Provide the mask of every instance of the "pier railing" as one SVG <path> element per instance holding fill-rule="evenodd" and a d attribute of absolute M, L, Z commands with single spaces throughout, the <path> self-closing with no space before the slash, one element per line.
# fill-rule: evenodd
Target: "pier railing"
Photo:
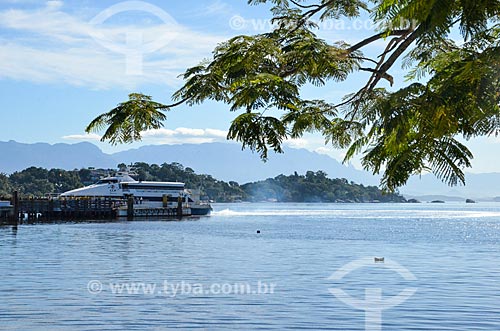
<path fill-rule="evenodd" d="M 113 200 L 109 199 L 87 198 L 57 199 L 19 199 L 17 203 L 17 208 L 14 202 L 14 213 L 13 217 L 19 220 L 27 219 L 28 221 L 35 220 L 74 220 L 97 219 L 111 219 L 116 217 L 116 208 L 120 206 L 120 201 Z"/>

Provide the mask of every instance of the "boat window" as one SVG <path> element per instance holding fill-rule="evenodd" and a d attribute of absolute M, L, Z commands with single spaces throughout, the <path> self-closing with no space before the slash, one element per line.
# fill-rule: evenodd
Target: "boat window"
<path fill-rule="evenodd" d="M 175 186 L 173 185 L 171 186 L 155 185 L 139 184 L 128 184 L 128 188 L 130 189 L 143 190 L 161 190 L 159 191 L 172 190 L 178 191 L 184 189 L 184 185 Z"/>
<path fill-rule="evenodd" d="M 111 184 L 118 183 L 118 180 L 116 179 L 101 179 L 103 180 L 99 180 L 96 184 Z"/>

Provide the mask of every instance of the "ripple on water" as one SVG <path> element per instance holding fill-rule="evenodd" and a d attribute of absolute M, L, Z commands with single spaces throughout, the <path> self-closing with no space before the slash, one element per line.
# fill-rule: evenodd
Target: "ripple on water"
<path fill-rule="evenodd" d="M 362 301 L 366 288 L 380 288 L 385 298 L 396 295 L 409 286 L 417 288 L 417 292 L 402 304 L 382 312 L 383 330 L 500 330 L 500 206 L 483 204 L 474 206 L 450 205 L 392 205 L 235 204 L 215 206 L 214 216 L 193 221 L 169 222 L 152 221 L 108 223 L 21 225 L 15 231 L 9 227 L 0 227 L 0 330 L 161 330 L 165 329 L 222 330 L 247 329 L 272 330 L 297 329 L 364 330 L 364 312 L 351 307 L 329 294 L 329 288 L 340 288 Z M 381 265 L 369 265 L 350 272 L 340 281 L 330 281 L 329 277 L 346 264 L 360 258 L 382 256 L 397 262 L 415 276 L 416 280 L 408 281 Z M 173 293 L 173 287 L 165 292 L 165 281 L 173 286 L 200 285 L 204 290 L 215 284 L 245 284 L 256 290 L 260 283 L 275 284 L 274 293 Z M 110 286 L 124 282 L 154 284 L 156 289 L 151 294 L 112 293 Z M 90 294 L 87 287 L 91 280 L 99 280 L 103 286 L 102 293 Z"/>

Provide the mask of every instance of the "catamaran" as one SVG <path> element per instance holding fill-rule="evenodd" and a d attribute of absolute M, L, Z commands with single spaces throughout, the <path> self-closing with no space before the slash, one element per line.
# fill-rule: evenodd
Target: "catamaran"
<path fill-rule="evenodd" d="M 185 188 L 185 184 L 181 182 L 166 182 L 138 181 L 130 176 L 135 174 L 126 171 L 119 171 L 115 175 L 102 178 L 94 184 L 62 193 L 60 196 L 64 198 L 77 197 L 109 198 L 122 199 L 132 196 L 138 205 L 142 207 L 157 207 L 176 208 L 180 201 L 191 209 L 191 215 L 208 215 L 212 209 L 210 205 L 197 199 L 197 194 L 193 195 L 191 191 Z"/>

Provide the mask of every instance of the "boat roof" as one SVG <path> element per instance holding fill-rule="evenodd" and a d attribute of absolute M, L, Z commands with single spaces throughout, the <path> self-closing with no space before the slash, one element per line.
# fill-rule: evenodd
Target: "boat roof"
<path fill-rule="evenodd" d="M 103 177 L 98 181 L 110 181 L 115 180 L 122 183 L 132 183 L 137 184 L 135 183 L 141 184 L 139 183 L 150 185 L 175 185 L 182 186 L 185 184 L 181 182 L 167 182 L 145 181 L 138 181 L 132 177 L 130 176 L 138 176 L 138 174 L 131 172 L 124 171 L 120 171 L 115 174 L 115 175 Z"/>

